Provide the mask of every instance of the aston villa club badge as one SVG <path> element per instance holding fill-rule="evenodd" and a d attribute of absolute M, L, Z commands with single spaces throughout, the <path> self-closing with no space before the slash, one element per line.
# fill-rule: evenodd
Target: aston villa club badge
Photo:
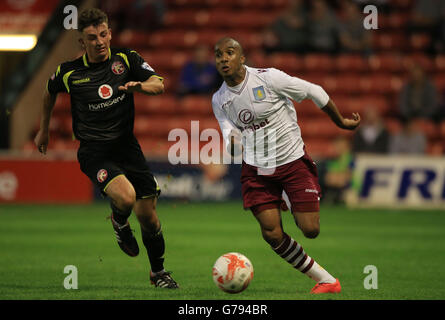
<path fill-rule="evenodd" d="M 253 88 L 253 92 L 255 100 L 260 101 L 265 99 L 266 97 L 266 95 L 265 90 L 263 86 L 258 86 L 260 87 Z"/>

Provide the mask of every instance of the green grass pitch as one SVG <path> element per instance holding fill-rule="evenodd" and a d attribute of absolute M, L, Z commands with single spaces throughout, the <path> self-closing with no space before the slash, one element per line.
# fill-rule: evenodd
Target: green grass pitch
<path fill-rule="evenodd" d="M 343 291 L 336 295 L 309 295 L 314 282 L 279 258 L 275 254 L 262 239 L 257 223 L 250 213 L 243 210 L 240 202 L 218 203 L 171 203 L 161 199 L 157 208 L 166 240 L 166 269 L 173 271 L 173 276 L 182 287 L 178 290 L 155 289 L 148 281 L 148 258 L 142 243 L 139 226 L 133 214 L 130 219 L 141 249 L 138 257 L 130 258 L 119 250 L 108 216 L 110 211 L 107 202 L 84 206 L 68 205 L 0 205 L 0 299 L 133 299 L 168 300 L 247 299 L 251 300 L 362 299 L 370 300 L 377 299 L 445 299 L 445 288 L 441 283 L 445 276 L 445 212 L 404 210 L 354 210 L 341 207 L 321 207 L 321 233 L 317 239 L 306 239 L 295 225 L 289 212 L 282 213 L 284 230 L 302 244 L 306 252 L 333 275 L 341 280 Z M 252 261 L 255 271 L 254 279 L 244 292 L 234 295 L 222 292 L 213 283 L 211 273 L 212 265 L 220 255 L 232 251 L 242 252 Z M 63 287 L 65 265 L 75 265 L 78 271 L 78 290 L 68 290 Z M 378 289 L 364 289 L 365 276 L 364 268 L 369 264 L 377 267 Z"/>

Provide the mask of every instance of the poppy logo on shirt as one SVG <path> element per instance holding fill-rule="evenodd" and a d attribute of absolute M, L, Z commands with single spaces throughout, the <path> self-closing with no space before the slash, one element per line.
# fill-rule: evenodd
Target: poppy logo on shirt
<path fill-rule="evenodd" d="M 100 169 L 97 173 L 97 180 L 101 183 L 105 181 L 107 179 L 108 175 L 107 170 L 103 169 Z"/>
<path fill-rule="evenodd" d="M 98 92 L 99 96 L 103 99 L 109 99 L 113 94 L 113 92 L 112 87 L 106 84 L 104 84 L 99 87 Z"/>
<path fill-rule="evenodd" d="M 245 124 L 249 124 L 253 119 L 254 117 L 252 112 L 248 109 L 244 109 L 242 110 L 241 110 L 238 116 L 239 120 L 243 123 Z"/>
<path fill-rule="evenodd" d="M 122 74 L 125 70 L 125 68 L 123 64 L 119 61 L 117 61 L 113 63 L 111 67 L 113 73 L 117 75 L 118 75 Z"/>

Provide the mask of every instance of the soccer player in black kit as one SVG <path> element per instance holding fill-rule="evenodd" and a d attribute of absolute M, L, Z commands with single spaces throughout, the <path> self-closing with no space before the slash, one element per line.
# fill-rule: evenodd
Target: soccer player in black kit
<path fill-rule="evenodd" d="M 137 92 L 149 95 L 161 94 L 164 90 L 163 81 L 135 50 L 110 48 L 111 34 L 107 15 L 99 9 L 88 9 L 79 14 L 78 29 L 80 36 L 79 42 L 85 51 L 83 56 L 73 61 L 62 63 L 48 81 L 43 100 L 43 112 L 39 130 L 35 138 L 35 143 L 40 152 L 45 155 L 49 140 L 49 122 L 58 92 L 66 92 L 70 94 L 74 136 L 81 142 L 77 155 L 81 170 L 98 186 L 103 194 L 109 197 L 112 211 L 111 220 L 119 246 L 127 254 L 132 257 L 138 255 L 139 247 L 127 220 L 133 209 L 141 226 L 143 243 L 146 247 L 151 268 L 150 273 L 151 283 L 160 288 L 178 288 L 177 284 L 164 268 L 165 242 L 156 210 L 156 205 L 160 190 L 156 180 L 150 171 L 138 142 L 133 134 L 134 116 L 134 104 L 133 93 Z"/>

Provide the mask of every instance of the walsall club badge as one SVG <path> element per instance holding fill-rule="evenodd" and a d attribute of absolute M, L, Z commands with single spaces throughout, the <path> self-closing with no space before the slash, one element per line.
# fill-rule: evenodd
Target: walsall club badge
<path fill-rule="evenodd" d="M 103 169 L 100 169 L 97 173 L 97 180 L 101 183 L 105 181 L 107 179 L 108 175 L 107 170 Z"/>
<path fill-rule="evenodd" d="M 117 75 L 118 75 L 122 74 L 125 70 L 125 68 L 123 64 L 120 61 L 116 61 L 112 64 L 111 68 L 113 73 Z"/>

